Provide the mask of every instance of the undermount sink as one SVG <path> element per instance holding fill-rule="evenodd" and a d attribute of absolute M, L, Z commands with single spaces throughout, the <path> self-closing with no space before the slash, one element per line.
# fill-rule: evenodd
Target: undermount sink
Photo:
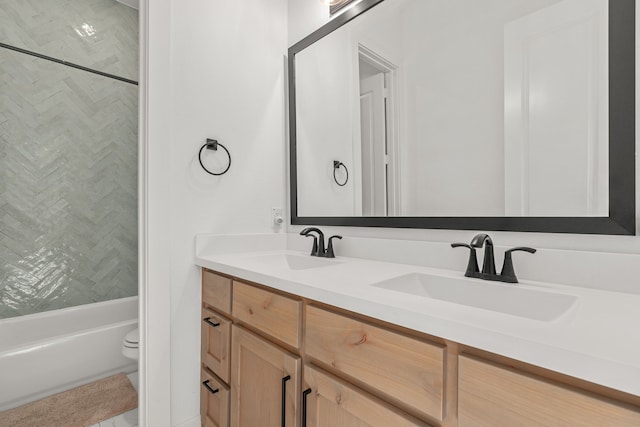
<path fill-rule="evenodd" d="M 264 265 L 268 265 L 271 267 L 282 268 L 292 270 L 302 270 L 326 267 L 343 263 L 334 259 L 314 257 L 307 255 L 283 254 L 269 254 L 267 255 L 260 255 L 251 257 L 250 260 Z"/>
<path fill-rule="evenodd" d="M 374 284 L 373 286 L 407 294 L 439 300 L 516 316 L 542 321 L 552 321 L 569 311 L 577 301 L 577 296 L 546 291 L 524 288 L 519 285 L 482 281 L 482 280 L 412 273 L 387 280 Z"/>

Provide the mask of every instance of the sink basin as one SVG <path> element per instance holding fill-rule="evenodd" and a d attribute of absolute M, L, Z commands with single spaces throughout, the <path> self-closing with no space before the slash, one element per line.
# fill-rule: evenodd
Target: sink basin
<path fill-rule="evenodd" d="M 407 294 L 439 300 L 516 316 L 543 321 L 553 321 L 571 309 L 577 301 L 577 296 L 527 288 L 517 284 L 505 284 L 472 279 L 412 273 L 377 283 L 373 286 Z"/>
<path fill-rule="evenodd" d="M 270 267 L 281 268 L 291 270 L 302 270 L 326 267 L 343 263 L 334 259 L 314 257 L 307 255 L 283 254 L 269 254 L 267 255 L 261 255 L 248 258 L 251 262 L 255 262 L 261 265 L 267 265 Z"/>

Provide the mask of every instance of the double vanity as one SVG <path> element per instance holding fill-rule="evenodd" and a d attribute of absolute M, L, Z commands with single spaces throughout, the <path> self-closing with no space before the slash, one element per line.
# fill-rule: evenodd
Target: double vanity
<path fill-rule="evenodd" d="M 275 234 L 230 236 L 201 235 L 196 238 L 196 264 L 202 268 L 202 362 L 201 413 L 204 426 L 360 426 L 410 426 L 585 425 L 640 426 L 640 346 L 638 335 L 640 296 L 530 281 L 513 284 L 464 277 L 464 264 L 458 271 L 340 256 L 338 248 L 336 258 L 313 256 L 298 249 L 312 242 L 296 235 Z"/>
<path fill-rule="evenodd" d="M 483 1 L 360 0 L 288 49 L 290 231 L 311 225 L 299 235 L 198 236 L 195 263 L 202 268 L 202 357 L 201 418 L 204 426 L 360 427 L 432 426 L 640 426 L 640 296 L 637 291 L 637 250 L 621 238 L 613 254 L 551 250 L 544 237 L 536 236 L 541 251 L 526 247 L 498 248 L 504 265 L 497 269 L 490 237 L 481 233 L 468 244 L 353 238 L 326 241 L 316 226 L 478 230 L 636 236 L 636 61 L 635 0 L 517 0 Z M 518 280 L 519 267 L 523 278 L 537 277 L 578 286 Z M 465 265 L 460 248 L 469 248 L 469 260 Z M 484 260 L 475 258 L 481 247 Z M 574 247 L 569 239 L 561 247 Z M 602 241 L 594 238 L 592 249 Z"/>

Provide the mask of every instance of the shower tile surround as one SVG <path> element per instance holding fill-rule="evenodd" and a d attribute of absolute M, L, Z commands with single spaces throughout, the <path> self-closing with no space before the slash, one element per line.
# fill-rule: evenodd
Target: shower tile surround
<path fill-rule="evenodd" d="M 94 69 L 138 81 L 138 11 L 112 0 L 0 0 L 0 42 L 18 47 Z"/>
<path fill-rule="evenodd" d="M 0 48 L 0 318 L 4 318 L 130 296 L 137 294 L 137 86 L 71 68 L 9 50 Z M 0 42 L 121 76 L 137 80 L 137 12 L 112 0 L 84 0 L 26 1 L 0 0 Z"/>

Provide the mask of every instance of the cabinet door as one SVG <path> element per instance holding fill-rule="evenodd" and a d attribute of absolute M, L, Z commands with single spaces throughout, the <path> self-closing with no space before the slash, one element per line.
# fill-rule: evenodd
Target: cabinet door
<path fill-rule="evenodd" d="M 231 427 L 299 427 L 300 377 L 301 362 L 299 358 L 256 335 L 240 327 L 232 325 L 232 370 Z"/>
<path fill-rule="evenodd" d="M 201 389 L 200 394 L 201 422 L 203 427 L 228 427 L 229 423 L 229 388 L 221 382 L 213 375 L 203 369 L 201 372 Z"/>
<path fill-rule="evenodd" d="M 304 373 L 305 385 L 303 395 L 303 416 L 302 427 L 403 427 L 428 426 L 423 422 L 412 418 L 393 407 L 351 385 L 339 380 L 316 368 L 309 366 L 305 366 Z"/>
<path fill-rule="evenodd" d="M 231 322 L 223 317 L 208 309 L 203 308 L 202 313 L 201 340 L 201 360 L 207 367 L 224 381 L 229 383 L 229 368 L 230 370 L 229 355 Z"/>

